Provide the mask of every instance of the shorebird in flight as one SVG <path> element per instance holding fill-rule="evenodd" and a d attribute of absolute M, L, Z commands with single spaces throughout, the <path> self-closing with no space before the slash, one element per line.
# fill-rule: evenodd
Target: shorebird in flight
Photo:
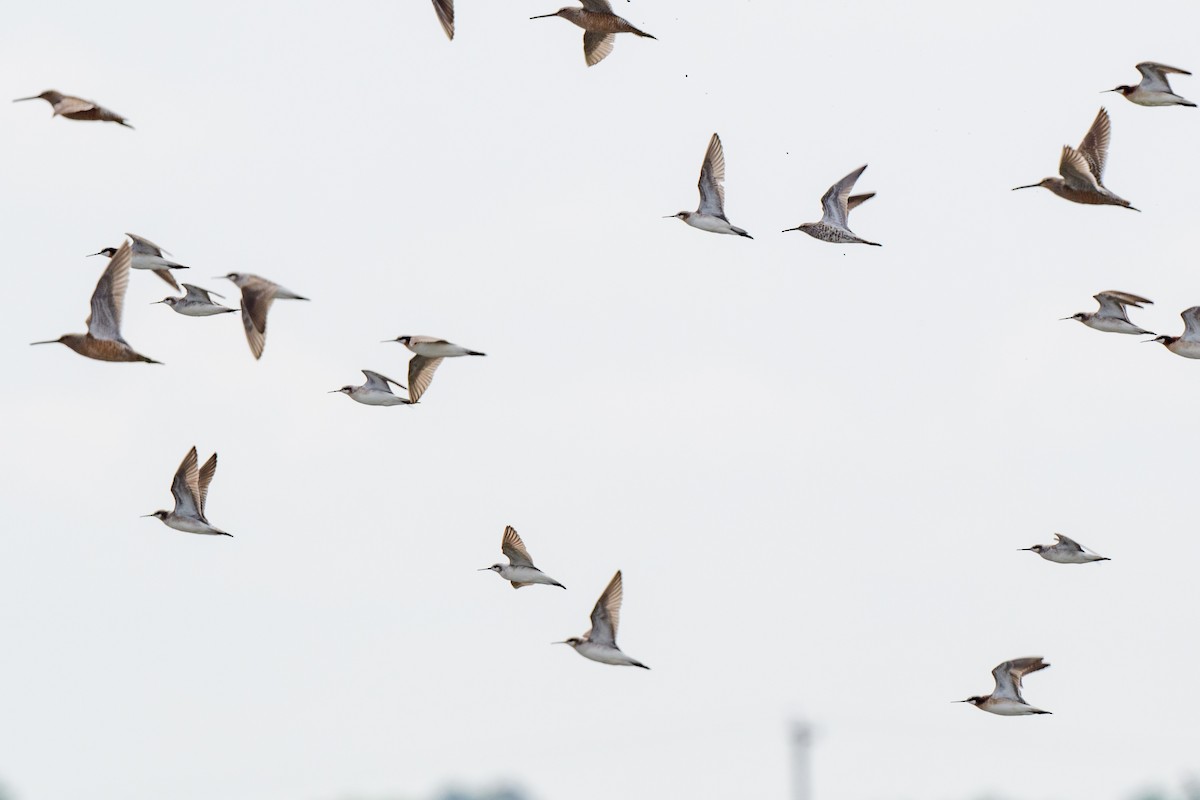
<path fill-rule="evenodd" d="M 90 301 L 91 311 L 86 321 L 88 332 L 84 334 L 65 334 L 56 340 L 40 341 L 31 344 L 62 343 L 80 355 L 101 361 L 161 363 L 138 353 L 125 341 L 120 332 L 120 326 L 126 292 L 128 286 L 131 257 L 131 249 L 129 243 L 124 243 L 111 259 L 96 285 Z"/>
<path fill-rule="evenodd" d="M 1161 335 L 1146 341 L 1162 343 L 1167 349 L 1176 354 L 1187 358 L 1200 359 L 1200 306 L 1196 306 L 1187 309 L 1180 314 L 1185 324 L 1185 332 L 1180 336 L 1171 336 Z"/>
<path fill-rule="evenodd" d="M 506 526 L 502 540 L 501 553 L 508 558 L 509 564 L 496 564 L 478 571 L 494 571 L 504 579 L 509 581 L 515 590 L 529 585 L 540 584 L 557 586 L 565 589 L 565 587 L 535 567 L 526 547 L 514 528 Z"/>
<path fill-rule="evenodd" d="M 586 30 L 583 39 L 585 60 L 588 67 L 600 62 L 612 52 L 616 34 L 622 32 L 632 33 L 640 37 L 654 39 L 657 38 L 635 27 L 626 20 L 615 14 L 608 0 L 580 0 L 582 7 L 564 7 L 553 13 L 531 17 L 531 19 L 561 17 Z"/>
<path fill-rule="evenodd" d="M 1120 93 L 1129 101 L 1139 105 L 1151 107 L 1177 105 L 1196 108 L 1195 104 L 1178 95 L 1174 94 L 1169 84 L 1167 74 L 1176 74 L 1191 76 L 1190 72 L 1154 62 L 1143 62 L 1136 65 L 1137 70 L 1142 74 L 1142 80 L 1135 86 L 1122 85 L 1107 91 Z"/>
<path fill-rule="evenodd" d="M 1021 694 L 1021 681 L 1023 676 L 1051 666 L 1040 657 L 1029 657 L 1004 662 L 993 669 L 992 674 L 995 680 L 995 688 L 989 696 L 975 696 L 959 702 L 968 702 L 982 710 L 998 715 L 1013 716 L 1052 713 L 1034 707 L 1026 703 Z"/>
<path fill-rule="evenodd" d="M 343 393 L 352 399 L 363 404 L 375 406 L 390 406 L 414 404 L 414 401 L 397 396 L 391 390 L 389 383 L 405 389 L 403 385 L 377 372 L 366 370 L 361 370 L 368 380 L 360 386 L 344 386 L 337 390 L 333 390 L 329 393 Z"/>
<path fill-rule="evenodd" d="M 454 35 L 454 0 L 432 0 L 434 8 L 440 23 L 449 39 L 453 41 Z"/>
<path fill-rule="evenodd" d="M 1059 170 L 1062 177 L 1045 178 L 1037 184 L 1015 187 L 1014 190 L 1042 187 L 1067 200 L 1083 204 L 1115 205 L 1137 211 L 1130 203 L 1103 186 L 1103 174 L 1106 163 L 1111 133 L 1111 125 L 1107 111 L 1102 107 L 1078 149 L 1064 144 L 1060 161 Z"/>
<path fill-rule="evenodd" d="M 186 290 L 186 295 L 182 297 L 169 296 L 152 304 L 165 303 L 177 313 L 188 316 L 201 317 L 233 312 L 237 310 L 213 302 L 209 294 L 224 298 L 222 296 L 191 284 L 185 283 L 182 285 Z"/>
<path fill-rule="evenodd" d="M 233 536 L 209 524 L 205 514 L 205 506 L 208 489 L 217 467 L 217 453 L 213 454 L 202 467 L 198 469 L 197 447 L 193 446 L 182 461 L 174 476 L 171 488 L 176 507 L 170 512 L 160 510 L 144 516 L 157 518 L 169 527 L 180 531 L 197 534 Z"/>
<path fill-rule="evenodd" d="M 1142 308 L 1144 304 L 1154 304 L 1150 300 L 1133 294 L 1117 291 L 1105 291 L 1093 296 L 1099 304 L 1099 309 L 1094 312 L 1080 312 L 1062 320 L 1076 320 L 1091 328 L 1101 331 L 1128 334 L 1142 334 L 1155 335 L 1150 331 L 1145 330 L 1130 322 L 1127 315 L 1127 306 Z"/>
<path fill-rule="evenodd" d="M 650 668 L 626 655 L 617 646 L 615 640 L 619 624 L 619 618 L 623 592 L 622 583 L 622 573 L 618 570 L 598 600 L 591 614 L 591 628 L 581 637 L 572 637 L 559 643 L 567 644 L 573 647 L 577 653 L 591 660 L 607 664 L 633 666 L 648 669 Z"/>
<path fill-rule="evenodd" d="M 123 126 L 133 129 L 124 117 L 91 101 L 76 97 L 62 94 L 53 90 L 48 90 L 36 96 L 19 98 L 12 102 L 18 102 L 36 99 L 42 99 L 51 104 L 53 111 L 52 116 L 63 116 L 69 119 L 91 121 L 106 121 L 115 122 Z"/>
<path fill-rule="evenodd" d="M 151 270 L 174 289 L 179 290 L 180 286 L 169 271 L 173 269 L 188 269 L 188 267 L 162 257 L 166 251 L 145 238 L 129 233 L 124 234 L 132 241 L 132 257 L 131 268 L 138 269 Z M 91 256 L 101 255 L 111 258 L 116 252 L 115 248 L 107 247 Z"/>
<path fill-rule="evenodd" d="M 694 212 L 682 211 L 668 217 L 681 219 L 691 226 L 706 231 L 724 234 L 737 235 L 752 239 L 753 237 L 741 228 L 731 225 L 724 213 L 724 193 L 725 165 L 722 145 L 718 133 L 713 133 L 703 163 L 698 185 L 700 196 L 700 204 L 698 210 Z"/>
<path fill-rule="evenodd" d="M 232 282 L 241 289 L 241 315 L 247 339 L 252 353 L 257 360 L 261 357 L 265 344 L 265 332 L 268 311 L 275 299 L 286 299 L 309 300 L 261 276 L 243 273 L 230 273 L 222 277 Z"/>
<path fill-rule="evenodd" d="M 404 335 L 383 342 L 397 342 L 404 345 L 415 354 L 408 365 L 409 398 L 412 403 L 417 403 L 431 383 L 435 372 L 445 357 L 483 356 L 487 354 L 466 348 L 436 337 Z"/>
<path fill-rule="evenodd" d="M 882 246 L 877 243 L 868 241 L 859 237 L 848 228 L 848 213 L 862 203 L 874 196 L 875 192 L 851 196 L 855 183 L 868 165 L 864 165 L 846 176 L 829 188 L 821 199 L 823 214 L 821 221 L 813 223 L 804 223 L 797 227 L 783 231 L 802 231 L 813 237 L 823 241 L 840 244 L 859 243 L 875 246 Z"/>
<path fill-rule="evenodd" d="M 1070 564 L 1076 564 L 1110 560 L 1087 549 L 1068 537 L 1055 533 L 1056 543 L 1052 545 L 1036 545 L 1022 550 L 1035 552 L 1040 555 L 1043 559 L 1057 563 Z"/>

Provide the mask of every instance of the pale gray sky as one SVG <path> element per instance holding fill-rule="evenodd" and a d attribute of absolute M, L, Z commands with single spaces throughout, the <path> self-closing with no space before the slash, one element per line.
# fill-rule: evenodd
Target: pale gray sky
<path fill-rule="evenodd" d="M 585 68 L 579 29 L 559 19 L 528 21 L 560 0 L 459 0 L 457 40 L 447 42 L 428 2 L 74 2 L 7 8 L 0 57 L 0 99 L 54 89 L 96 99 L 138 128 L 52 119 L 45 103 L 3 105 L 0 201 L 10 278 L 0 330 L 9 378 L 1 415 L 3 514 L 0 776 L 23 799 L 313 800 L 516 781 L 540 799 L 786 797 L 785 721 L 800 714 L 817 725 L 817 798 L 951 800 L 988 793 L 1036 800 L 1113 798 L 1196 771 L 1197 639 L 1193 397 L 1200 367 L 1153 345 L 1059 321 L 1110 288 L 1154 298 L 1136 322 L 1177 334 L 1180 310 L 1200 302 L 1194 247 L 1200 109 L 1144 109 L 1100 90 L 1135 81 L 1141 59 L 1200 70 L 1196 3 L 1042 2 L 622 2 L 618 11 L 659 41 L 622 36 L 606 62 Z M 80 330 L 101 264 L 84 258 L 126 230 L 170 248 L 198 284 L 237 297 L 219 273 L 257 272 L 313 299 L 274 305 L 263 361 L 252 360 L 236 316 L 191 320 L 149 303 L 168 293 L 152 274 L 133 275 L 123 328 L 130 343 L 166 366 L 104 364 L 28 342 Z M 327 393 L 372 369 L 403 378 L 408 351 L 378 341 L 401 334 L 439 335 L 490 354 L 446 363 L 418 408 L 376 409 Z M 1055 173 L 1062 143 L 1078 144 L 1102 103 L 1114 119 L 1107 183 L 1145 212 L 1071 205 L 1044 191 L 1008 191 Z M 190 445 L 221 454 L 208 513 L 234 540 L 180 535 L 141 515 L 168 505 L 171 474 Z M 626 574 L 620 646 L 653 671 L 600 666 L 548 642 L 582 633 L 597 595 L 618 567 Z M 857 187 L 879 195 L 853 214 L 853 229 L 885 247 L 836 247 L 781 229 L 817 218 L 824 189 L 862 162 L 871 164 Z M 696 207 L 699 164 L 713 130 L 726 145 L 728 217 L 756 240 L 706 234 L 661 216 Z M 1026 696 L 1054 716 L 1008 720 L 949 702 L 989 691 L 993 664 L 1043 654 L 1054 667 L 1027 680 Z M 495 562 L 504 524 L 517 527 L 540 566 L 568 586 L 515 591 L 479 568 Z M 1113 561 L 1068 568 L 1017 551 L 1061 530 Z M 1180 94 L 1200 97 L 1200 78 L 1177 77 Z"/>

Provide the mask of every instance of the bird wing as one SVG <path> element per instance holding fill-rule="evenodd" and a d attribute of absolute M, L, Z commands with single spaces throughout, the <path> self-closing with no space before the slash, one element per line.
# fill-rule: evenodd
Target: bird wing
<path fill-rule="evenodd" d="M 1093 296 L 1101 306 L 1097 313 L 1102 316 L 1116 316 L 1126 318 L 1126 306 L 1132 306 L 1136 308 L 1143 308 L 1142 304 L 1154 304 L 1151 300 L 1129 293 L 1112 290 L 1107 290 Z"/>
<path fill-rule="evenodd" d="M 823 215 L 822 222 L 844 229 L 848 228 L 848 202 L 850 194 L 858 178 L 868 166 L 864 165 L 853 171 L 829 188 L 821 200 L 823 208 Z"/>
<path fill-rule="evenodd" d="M 159 277 L 167 283 L 175 290 L 179 290 L 179 285 L 171 274 L 170 269 L 156 269 L 152 271 Z"/>
<path fill-rule="evenodd" d="M 1096 192 L 1099 188 L 1099 184 L 1087 160 L 1080 152 L 1069 146 L 1064 145 L 1060 162 L 1059 171 L 1070 188 L 1082 191 L 1089 191 Z"/>
<path fill-rule="evenodd" d="M 595 643 L 616 647 L 615 639 L 619 625 L 620 608 L 623 596 L 622 573 L 618 570 L 598 600 L 591 614 L 592 627 L 585 635 L 588 640 Z"/>
<path fill-rule="evenodd" d="M 64 96 L 58 102 L 54 104 L 54 114 L 61 115 L 83 112 L 101 108 L 93 102 L 80 98 L 68 96 Z"/>
<path fill-rule="evenodd" d="M 396 385 L 402 389 L 406 388 L 404 385 L 377 372 L 369 370 L 361 370 L 367 379 L 366 388 L 384 391 L 391 393 L 391 389 L 389 383 Z"/>
<path fill-rule="evenodd" d="M 409 363 L 408 375 L 409 385 L 409 398 L 411 403 L 417 403 L 431 383 L 435 372 L 443 360 L 443 357 L 429 358 L 415 354 Z"/>
<path fill-rule="evenodd" d="M 858 206 L 875 196 L 876 192 L 870 192 L 862 194 L 849 196 L 847 202 L 847 214 Z"/>
<path fill-rule="evenodd" d="M 204 519 L 206 500 L 209 486 L 216 472 L 218 458 L 215 451 L 200 469 L 198 475 L 198 481 L 195 485 L 201 519 Z"/>
<path fill-rule="evenodd" d="M 437 14 L 440 23 L 449 39 L 453 40 L 454 36 L 454 5 L 453 0 L 433 0 L 433 5 Z"/>
<path fill-rule="evenodd" d="M 125 296 L 129 280 L 129 273 L 132 256 L 130 245 L 126 241 L 109 261 L 107 267 L 98 281 L 90 301 L 91 311 L 86 321 L 89 333 L 93 338 L 123 342 L 120 332 L 120 326 Z"/>
<path fill-rule="evenodd" d="M 580 0 L 581 4 L 585 10 L 596 13 L 613 14 L 614 12 L 608 0 Z"/>
<path fill-rule="evenodd" d="M 185 299 L 189 300 L 212 303 L 210 294 L 223 299 L 222 295 L 216 293 L 191 284 L 184 283 L 183 286 L 187 291 Z"/>
<path fill-rule="evenodd" d="M 722 145 L 717 133 L 713 133 L 703 163 L 698 185 L 700 197 L 699 213 L 709 214 L 724 219 L 724 197 L 725 163 Z"/>
<path fill-rule="evenodd" d="M 265 334 L 267 314 L 276 295 L 277 285 L 263 279 L 256 279 L 255 282 L 242 287 L 241 314 L 248 342 L 253 355 L 257 359 L 261 357 L 265 344 Z"/>
<path fill-rule="evenodd" d="M 511 566 L 521 566 L 534 567 L 533 562 L 523 542 L 513 527 L 506 526 L 502 540 L 502 552 L 509 560 Z"/>
<path fill-rule="evenodd" d="M 1154 62 L 1143 62 L 1136 65 L 1136 69 L 1142 74 L 1143 78 L 1141 84 L 1142 88 L 1152 91 L 1172 92 L 1166 74 L 1173 74 L 1192 75 L 1187 71 Z"/>
<path fill-rule="evenodd" d="M 590 67 L 600 62 L 612 52 L 615 41 L 615 34 L 602 32 L 586 31 L 583 36 L 583 42 L 586 64 Z"/>
<path fill-rule="evenodd" d="M 1097 184 L 1103 185 L 1103 175 L 1106 163 L 1111 133 L 1111 124 L 1107 111 L 1102 107 L 1099 111 L 1091 127 L 1079 146 L 1079 151 L 1084 157 Z"/>
<path fill-rule="evenodd" d="M 133 243 L 133 252 L 160 256 L 164 254 L 171 255 L 159 246 L 149 240 L 131 233 L 124 234 L 131 239 Z"/>
<path fill-rule="evenodd" d="M 1084 548 L 1072 539 L 1064 535 L 1056 533 L 1054 534 L 1056 539 L 1059 544 L 1069 549 L 1073 549 L 1080 552 L 1083 552 Z"/>
<path fill-rule="evenodd" d="M 174 476 L 171 488 L 175 501 L 175 514 L 196 518 L 200 518 L 202 506 L 198 498 L 198 489 L 199 479 L 197 449 L 194 445 L 185 456 Z"/>
<path fill-rule="evenodd" d="M 1185 323 L 1185 331 L 1181 338 L 1188 341 L 1200 341 L 1200 306 L 1194 306 L 1181 313 L 1181 317 Z"/>
<path fill-rule="evenodd" d="M 1051 666 L 1040 657 L 1027 657 L 1005 662 L 997 666 L 992 672 L 996 686 L 993 696 L 1014 700 L 1022 703 L 1026 702 L 1021 695 L 1021 682 L 1023 675 Z"/>

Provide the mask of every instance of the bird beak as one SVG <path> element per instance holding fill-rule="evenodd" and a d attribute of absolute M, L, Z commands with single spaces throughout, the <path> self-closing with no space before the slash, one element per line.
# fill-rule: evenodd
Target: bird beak
<path fill-rule="evenodd" d="M 489 571 L 491 570 L 490 566 L 489 568 L 482 568 L 476 571 Z"/>
<path fill-rule="evenodd" d="M 14 99 L 13 102 L 18 102 L 36 99 L 42 99 L 38 96 L 34 96 L 30 97 L 27 97 Z"/>
<path fill-rule="evenodd" d="M 166 302 L 166 300 L 164 298 L 163 300 L 157 301 L 152 302 L 151 304 L 161 304 Z"/>
<path fill-rule="evenodd" d="M 568 644 L 568 642 L 564 640 L 565 641 L 561 641 L 551 642 L 551 644 Z"/>
<path fill-rule="evenodd" d="M 1041 184 L 1034 184 L 1030 185 L 1014 187 L 1013 191 L 1027 188 L 1039 188 Z"/>
<path fill-rule="evenodd" d="M 783 232 L 798 231 L 801 229 L 798 227 L 793 227 L 795 228 L 787 229 L 784 230 L 780 232 Z"/>
<path fill-rule="evenodd" d="M 90 257 L 104 254 L 103 251 L 99 251 L 99 252 L 91 254 L 90 254 L 86 257 Z"/>
<path fill-rule="evenodd" d="M 341 392 L 340 388 L 339 390 L 332 390 L 326 393 L 339 393 Z"/>
<path fill-rule="evenodd" d="M 153 517 L 155 517 L 155 514 L 150 514 L 146 515 L 140 515 L 140 518 Z"/>
<path fill-rule="evenodd" d="M 38 341 L 29 344 L 34 345 L 53 343 L 58 343 L 58 340 L 48 340 L 44 341 Z"/>
<path fill-rule="evenodd" d="M 678 216 L 673 214 L 674 215 L 667 215 L 661 218 L 675 218 Z"/>
<path fill-rule="evenodd" d="M 549 14 L 530 17 L 531 21 L 533 19 L 553 17 L 558 16 L 557 12 Z M 35 98 L 27 98 L 30 99 L 37 99 Z"/>
<path fill-rule="evenodd" d="M 1035 549 L 1031 547 L 1029 548 L 1020 548 L 1019 551 L 1032 551 Z"/>
<path fill-rule="evenodd" d="M 950 701 L 953 703 L 965 703 L 970 701 L 968 700 L 962 700 L 958 701 Z"/>
<path fill-rule="evenodd" d="M 1064 321 L 1073 319 L 1073 317 L 1069 317 L 1067 318 L 1060 318 L 1059 322 L 1060 321 Z"/>
<path fill-rule="evenodd" d="M 381 340 L 381 343 L 392 343 L 398 341 L 397 339 L 392 339 L 388 340 Z"/>
<path fill-rule="evenodd" d="M 1100 93 L 1103 93 L 1116 92 L 1120 90 L 1116 88 L 1113 89 L 1109 90 L 1105 90 Z"/>

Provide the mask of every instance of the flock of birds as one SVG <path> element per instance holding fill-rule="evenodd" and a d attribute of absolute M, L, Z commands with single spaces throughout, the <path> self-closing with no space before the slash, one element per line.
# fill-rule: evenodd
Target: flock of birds
<path fill-rule="evenodd" d="M 130 233 L 120 246 L 99 251 L 109 260 L 92 293 L 86 331 L 32 344 L 62 343 L 80 355 L 100 361 L 162 363 L 137 352 L 121 335 L 121 319 L 131 269 L 152 271 L 175 290 L 181 290 L 172 272 L 188 268 L 168 258 L 169 253 L 147 239 Z M 364 369 L 365 383 L 332 390 L 368 406 L 415 405 L 429 388 L 435 372 L 444 359 L 486 354 L 431 336 L 404 335 L 384 341 L 400 343 L 413 353 L 409 362 L 407 387 L 378 372 Z M 1058 175 L 1018 189 L 1042 187 L 1071 202 L 1137 209 L 1102 183 L 1111 135 L 1111 120 L 1102 107 L 1078 148 L 1063 146 Z M 1101 332 L 1148 335 L 1177 355 L 1200 360 L 1200 305 L 1181 312 L 1186 328 L 1181 336 L 1155 335 L 1128 320 L 1128 308 L 1140 308 L 1152 301 L 1127 292 L 1105 291 L 1095 295 L 1099 310 L 1067 316 Z M 232 536 L 209 522 L 205 513 L 207 494 L 218 464 L 215 453 L 200 467 L 197 449 L 192 446 L 175 472 L 171 486 L 175 508 L 148 514 L 174 530 L 201 535 Z M 591 611 L 591 627 L 584 635 L 563 640 L 582 656 L 601 663 L 650 669 L 622 652 L 615 643 L 623 594 L 622 573 L 617 571 Z M 704 157 L 698 185 L 700 200 L 698 209 L 670 215 L 702 231 L 753 238 L 747 231 L 730 223 L 724 211 L 725 157 L 719 135 L 712 134 Z M 610 55 L 617 32 L 655 38 L 615 14 L 607 0 L 581 0 L 581 7 L 568 7 L 532 19 L 559 16 L 584 29 L 584 60 L 591 67 Z M 855 235 L 848 226 L 849 212 L 875 194 L 851 194 L 867 165 L 860 166 L 832 185 L 822 197 L 822 219 L 793 228 L 828 243 L 880 245 Z M 276 299 L 308 299 L 266 278 L 244 272 L 222 276 L 241 290 L 240 313 L 249 346 L 255 360 L 263 355 L 268 311 Z M 1023 676 L 1050 666 L 1039 656 L 1006 661 L 993 669 L 994 691 L 962 701 L 994 714 L 1013 716 L 1051 713 L 1027 704 L 1021 694 Z M 1183 70 L 1150 61 L 1136 65 L 1143 78 L 1137 85 L 1112 88 L 1133 103 L 1144 106 L 1196 106 L 1170 89 L 1167 74 L 1191 75 Z M 504 530 L 500 551 L 509 561 L 486 567 L 517 588 L 538 584 L 567 588 L 537 568 L 517 531 L 510 526 Z M 50 90 L 21 100 L 44 99 L 52 106 L 53 115 L 75 120 L 106 121 L 133 128 L 124 117 L 93 102 Z M 186 317 L 220 316 L 238 310 L 214 302 L 215 292 L 184 282 L 185 294 L 157 301 Z M 1022 548 L 1056 564 L 1081 564 L 1108 560 L 1059 533 L 1054 544 Z M 453 40 L 455 19 L 453 0 L 432 0 L 445 34 Z M 408 397 L 396 396 L 391 386 L 407 389 Z"/>

